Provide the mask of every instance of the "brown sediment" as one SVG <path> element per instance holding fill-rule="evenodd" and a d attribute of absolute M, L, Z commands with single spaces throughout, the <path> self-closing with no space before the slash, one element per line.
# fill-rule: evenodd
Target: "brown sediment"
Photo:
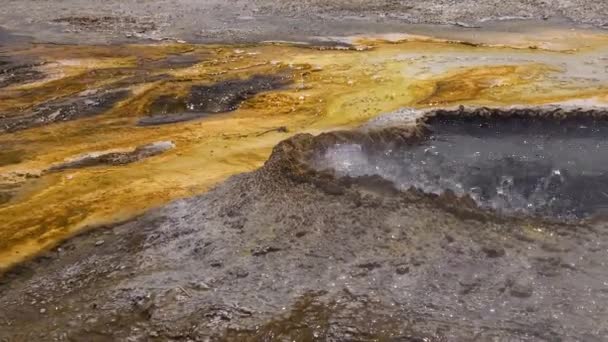
<path fill-rule="evenodd" d="M 0 167 L 13 164 L 17 164 L 21 162 L 23 160 L 21 154 L 22 152 L 16 149 L 11 149 L 9 150 L 8 146 L 6 147 L 3 146 L 2 149 L 4 149 L 7 151 L 1 151 L 0 154 Z"/>
<path fill-rule="evenodd" d="M 14 196 L 15 189 L 16 185 L 11 185 L 9 186 L 0 186 L 0 205 L 4 205 L 4 204 L 9 202 Z"/>

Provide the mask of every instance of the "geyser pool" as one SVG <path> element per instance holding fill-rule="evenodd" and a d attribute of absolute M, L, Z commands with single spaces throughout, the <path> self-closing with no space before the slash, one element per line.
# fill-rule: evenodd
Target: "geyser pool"
<path fill-rule="evenodd" d="M 425 192 L 440 194 L 449 189 L 460 196 L 468 195 L 482 208 L 491 209 L 504 214 L 523 214 L 562 219 L 575 219 L 608 214 L 608 120 L 590 116 L 586 117 L 577 116 L 561 118 L 518 114 L 514 115 L 460 116 L 450 114 L 430 116 L 425 121 L 426 135 L 411 145 L 385 144 L 378 146 L 369 146 L 354 142 L 335 144 L 314 157 L 313 166 L 318 169 L 333 169 L 338 176 L 352 176 L 378 175 L 393 182 L 399 189 L 417 188 Z"/>

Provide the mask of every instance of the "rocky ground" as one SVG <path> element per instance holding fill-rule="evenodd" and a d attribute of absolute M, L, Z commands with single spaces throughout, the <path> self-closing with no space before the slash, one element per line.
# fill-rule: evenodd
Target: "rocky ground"
<path fill-rule="evenodd" d="M 508 19 L 544 20 L 591 25 L 597 27 L 607 25 L 608 7 L 601 2 L 590 0 L 513 0 L 509 1 L 479 0 L 454 1 L 450 0 L 376 0 L 372 1 L 332 0 L 286 0 L 280 1 L 258 0 L 153 0 L 149 1 L 127 0 L 110 0 L 97 3 L 93 6 L 86 0 L 43 1 L 37 0 L 5 0 L 0 11 L 0 22 L 5 28 L 30 36 L 39 41 L 66 43 L 96 43 L 130 41 L 141 39 L 181 39 L 200 42 L 257 42 L 263 40 L 300 40 L 315 36 L 322 36 L 401 32 L 412 29 L 421 24 L 445 25 L 446 29 L 425 27 L 425 31 L 434 30 L 444 31 L 469 30 L 493 21 Z"/>

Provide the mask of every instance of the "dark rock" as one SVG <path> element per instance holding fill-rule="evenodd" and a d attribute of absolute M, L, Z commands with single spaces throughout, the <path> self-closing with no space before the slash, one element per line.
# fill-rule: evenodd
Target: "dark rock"
<path fill-rule="evenodd" d="M 242 102 L 254 96 L 259 93 L 282 88 L 292 81 L 286 76 L 276 75 L 256 75 L 247 79 L 241 80 L 230 80 L 219 82 L 213 85 L 193 86 L 188 98 L 179 98 L 168 96 L 162 96 L 152 103 L 149 115 L 139 120 L 138 125 L 145 126 L 168 124 L 198 119 L 214 114 L 228 112 L 236 110 Z M 280 127 L 260 134 L 272 131 L 287 132 L 287 127 Z"/>
<path fill-rule="evenodd" d="M 172 141 L 161 141 L 145 145 L 140 146 L 132 150 L 123 152 L 93 152 L 78 156 L 68 161 L 51 166 L 48 170 L 48 172 L 60 171 L 68 169 L 91 167 L 101 165 L 122 165 L 130 163 L 157 155 L 175 147 Z"/>
<path fill-rule="evenodd" d="M 367 270 L 371 270 L 379 268 L 382 266 L 381 263 L 377 262 L 368 262 L 366 263 L 358 264 L 357 266 L 358 268 L 362 268 Z"/>
<path fill-rule="evenodd" d="M 44 78 L 45 74 L 36 68 L 44 63 L 33 63 L 13 62 L 1 61 L 0 59 L 0 88 L 22 83 L 34 81 Z"/>
<path fill-rule="evenodd" d="M 246 278 L 249 274 L 249 272 L 245 269 L 241 267 L 237 267 L 228 272 L 237 278 Z"/>
<path fill-rule="evenodd" d="M 263 247 L 257 248 L 252 250 L 251 253 L 254 256 L 260 256 L 275 252 L 277 252 L 281 250 L 280 248 L 272 246 L 265 246 Z"/>
<path fill-rule="evenodd" d="M 488 258 L 498 258 L 503 256 L 506 254 L 505 249 L 497 245 L 484 245 L 483 247 L 482 245 L 482 250 Z"/>
<path fill-rule="evenodd" d="M 19 114 L 6 117 L 0 116 L 0 132 L 13 132 L 30 128 L 37 127 L 59 122 L 69 121 L 92 116 L 100 114 L 108 110 L 117 102 L 127 97 L 131 92 L 121 89 L 108 91 L 102 94 L 96 94 L 84 95 L 56 100 L 37 106 L 30 110 Z"/>
<path fill-rule="evenodd" d="M 403 265 L 399 265 L 401 266 L 397 266 L 396 271 L 397 274 L 402 275 L 406 274 L 410 272 L 410 270 L 409 266 Z"/>
<path fill-rule="evenodd" d="M 188 108 L 196 112 L 213 113 L 219 113 L 233 111 L 244 101 L 259 93 L 276 89 L 280 89 L 290 83 L 290 79 L 284 76 L 276 75 L 256 75 L 247 79 L 222 81 L 212 85 L 196 86 L 192 87 L 191 92 L 187 100 Z"/>
<path fill-rule="evenodd" d="M 534 290 L 531 284 L 527 282 L 515 281 L 511 286 L 509 292 L 511 296 L 519 298 L 527 298 L 531 297 L 534 291 Z"/>
<path fill-rule="evenodd" d="M 460 294 L 464 294 L 465 295 L 471 293 L 481 285 L 481 279 L 475 276 L 469 276 L 463 278 L 459 280 L 459 284 L 460 284 L 462 288 L 460 292 Z"/>

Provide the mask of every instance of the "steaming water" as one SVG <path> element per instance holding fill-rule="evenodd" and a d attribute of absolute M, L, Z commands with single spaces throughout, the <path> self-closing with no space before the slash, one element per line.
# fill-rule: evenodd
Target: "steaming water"
<path fill-rule="evenodd" d="M 429 123 L 432 131 L 427 138 L 412 146 L 390 147 L 363 147 L 356 143 L 335 145 L 316 157 L 313 163 L 317 169 L 334 169 L 337 174 L 353 176 L 378 175 L 392 182 L 401 189 L 418 188 L 429 193 L 441 193 L 448 189 L 459 195 L 468 195 L 476 201 L 480 207 L 494 209 L 501 213 L 512 214 L 522 213 L 567 219 L 580 218 L 608 213 L 608 122 L 589 119 L 570 119 L 561 121 L 520 117 L 492 119 L 443 117 L 431 119 Z"/>

